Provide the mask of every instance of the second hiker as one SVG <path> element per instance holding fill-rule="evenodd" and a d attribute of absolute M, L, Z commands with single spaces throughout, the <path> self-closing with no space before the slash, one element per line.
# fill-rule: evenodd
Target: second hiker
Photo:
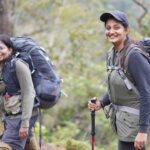
<path fill-rule="evenodd" d="M 147 58 L 143 54 L 141 48 L 134 44 L 134 43 L 129 37 L 129 25 L 127 16 L 124 12 L 115 10 L 115 11 L 103 13 L 100 17 L 100 21 L 104 22 L 105 28 L 105 34 L 108 40 L 113 46 L 109 52 L 107 57 L 108 83 L 108 90 L 101 98 L 97 98 L 96 104 L 89 102 L 88 107 L 90 111 L 97 110 L 103 107 L 103 108 L 111 103 L 110 108 L 110 118 L 111 124 L 118 138 L 118 150 L 136 150 L 134 149 L 144 150 L 147 142 L 147 135 L 150 118 L 150 64 Z"/>

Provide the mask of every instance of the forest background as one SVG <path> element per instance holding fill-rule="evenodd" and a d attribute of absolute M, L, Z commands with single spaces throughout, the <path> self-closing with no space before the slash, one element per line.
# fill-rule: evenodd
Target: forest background
<path fill-rule="evenodd" d="M 129 17 L 130 27 L 130 34 L 133 39 L 138 40 L 150 36 L 150 13 L 148 9 L 150 6 L 150 0 L 23 0 L 0 0 L 0 33 L 6 33 L 12 36 L 22 36 L 24 35 L 29 36 L 36 40 L 40 45 L 46 49 L 58 72 L 63 80 L 62 87 L 62 95 L 59 103 L 49 110 L 43 111 L 43 145 L 47 145 L 48 149 L 53 149 L 54 146 L 56 149 L 73 150 L 91 150 L 90 142 L 91 122 L 90 118 L 91 116 L 87 108 L 88 101 L 94 96 L 101 96 L 106 89 L 106 68 L 105 59 L 107 51 L 111 45 L 107 41 L 104 34 L 104 25 L 99 20 L 100 13 L 116 9 L 121 10 L 127 13 Z M 96 127 L 95 144 L 96 150 L 115 150 L 117 146 L 117 141 L 115 135 L 113 134 L 109 125 L 109 121 L 105 117 L 103 111 L 99 112 L 96 112 Z M 39 123 L 36 123 L 35 134 L 38 141 L 38 134 Z"/>

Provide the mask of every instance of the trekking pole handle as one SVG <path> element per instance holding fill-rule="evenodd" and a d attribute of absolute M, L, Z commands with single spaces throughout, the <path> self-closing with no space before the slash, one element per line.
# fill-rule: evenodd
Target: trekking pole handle
<path fill-rule="evenodd" d="M 91 112 L 91 135 L 95 135 L 95 110 Z M 91 102 L 95 104 L 96 103 L 96 99 L 92 99 Z"/>
<path fill-rule="evenodd" d="M 93 103 L 96 104 L 97 98 L 96 97 L 90 100 L 92 104 Z M 96 112 L 94 111 L 96 110 L 92 111 L 92 112 Z"/>

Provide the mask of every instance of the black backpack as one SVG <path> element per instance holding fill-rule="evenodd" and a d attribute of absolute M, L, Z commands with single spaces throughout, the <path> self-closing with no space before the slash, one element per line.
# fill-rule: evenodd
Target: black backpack
<path fill-rule="evenodd" d="M 39 46 L 32 38 L 26 37 L 12 37 L 11 39 L 13 43 L 13 46 L 15 51 L 15 55 L 13 59 L 13 60 L 18 59 L 18 58 L 23 60 L 29 64 L 30 69 L 32 73 L 32 78 L 34 86 L 36 93 L 36 100 L 35 107 L 39 107 L 43 109 L 47 109 L 53 106 L 57 103 L 59 99 L 61 94 L 60 87 L 61 81 L 59 76 L 56 71 L 47 54 L 44 49 Z"/>
<path fill-rule="evenodd" d="M 142 46 L 143 46 L 144 50 L 150 55 L 150 37 L 146 37 L 144 38 L 137 43 Z"/>

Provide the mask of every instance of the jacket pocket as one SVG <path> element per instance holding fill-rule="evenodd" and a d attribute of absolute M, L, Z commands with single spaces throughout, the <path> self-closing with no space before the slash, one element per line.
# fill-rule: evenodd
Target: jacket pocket
<path fill-rule="evenodd" d="M 4 108 L 7 114 L 13 114 L 11 115 L 19 113 L 21 110 L 21 100 L 20 95 L 13 95 L 15 96 L 10 96 L 6 98 L 6 97 L 5 95 L 4 102 Z"/>
<path fill-rule="evenodd" d="M 127 112 L 118 111 L 116 114 L 116 120 L 117 134 L 120 140 L 127 141 L 134 141 L 135 138 L 138 132 L 139 126 L 139 115 L 132 114 Z"/>

